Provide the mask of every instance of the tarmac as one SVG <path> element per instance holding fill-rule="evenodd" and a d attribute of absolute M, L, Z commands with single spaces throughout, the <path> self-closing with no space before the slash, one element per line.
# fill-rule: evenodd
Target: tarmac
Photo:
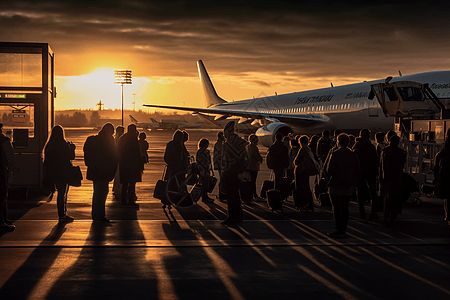
<path fill-rule="evenodd" d="M 148 132 L 150 163 L 146 165 L 142 182 L 137 184 L 138 209 L 121 206 L 110 192 L 107 200 L 106 215 L 113 223 L 93 223 L 90 216 L 91 212 L 92 182 L 83 179 L 82 187 L 70 187 L 68 199 L 68 214 L 76 219 L 71 223 L 57 223 L 56 200 L 30 191 L 27 196 L 13 191 L 9 203 L 9 217 L 17 228 L 12 232 L 0 232 L 0 299 L 284 299 L 288 298 L 305 299 L 450 299 L 450 227 L 443 219 L 443 200 L 420 194 L 421 205 L 409 201 L 404 203 L 403 211 L 391 229 L 385 227 L 380 213 L 378 220 L 361 220 L 356 203 L 351 203 L 349 227 L 344 238 L 331 238 L 325 234 L 335 228 L 331 208 L 316 205 L 315 211 L 297 211 L 290 197 L 285 203 L 283 212 L 271 212 L 264 201 L 244 205 L 244 222 L 230 228 L 219 223 L 226 216 L 226 204 L 218 201 L 211 204 L 199 203 L 187 208 L 162 209 L 160 201 L 152 196 L 155 183 L 161 176 L 164 166 L 162 155 L 171 132 Z M 77 145 L 75 165 L 80 165 L 84 174 L 86 170 L 82 156 L 82 145 L 87 136 L 96 132 L 87 130 L 66 130 L 66 137 Z M 201 137 L 207 137 L 213 146 L 217 131 L 191 130 L 187 149 L 194 155 L 197 142 Z M 269 171 L 264 165 L 258 176 L 258 186 L 269 177 Z M 261 154 L 265 154 L 266 149 L 260 146 Z M 217 195 L 217 188 L 210 196 Z"/>

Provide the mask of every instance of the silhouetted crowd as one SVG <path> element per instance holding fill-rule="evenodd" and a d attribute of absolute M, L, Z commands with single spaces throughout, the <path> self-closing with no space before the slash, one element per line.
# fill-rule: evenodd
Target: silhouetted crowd
<path fill-rule="evenodd" d="M 207 138 L 200 139 L 195 157 L 190 155 L 185 144 L 190 138 L 186 131 L 176 130 L 171 141 L 167 143 L 164 155 L 166 166 L 163 178 L 165 194 L 157 196 L 165 203 L 188 206 L 200 200 L 205 203 L 210 204 L 217 200 L 227 203 L 227 218 L 221 222 L 229 227 L 243 221 L 243 204 L 251 205 L 252 201 L 266 201 L 270 210 L 283 210 L 283 203 L 292 195 L 295 207 L 300 210 L 314 211 L 314 196 L 321 205 L 331 204 L 336 228 L 327 234 L 334 236 L 344 236 L 346 231 L 349 217 L 349 202 L 354 201 L 358 206 L 361 219 L 367 219 L 365 203 L 370 202 L 369 220 L 378 219 L 378 213 L 383 212 L 384 224 L 391 228 L 402 209 L 402 203 L 410 196 L 409 177 L 404 171 L 406 152 L 399 147 L 400 138 L 394 131 L 374 134 L 375 141 L 370 140 L 371 130 L 362 129 L 358 137 L 336 130 L 332 133 L 325 129 L 320 136 L 284 136 L 278 133 L 273 144 L 267 150 L 266 163 L 272 174 L 263 183 L 259 192 L 256 183 L 263 159 L 258 148 L 258 138 L 254 133 L 246 140 L 237 135 L 234 130 L 235 122 L 231 120 L 217 136 L 212 157 L 209 150 L 210 142 Z M 126 133 L 123 126 L 115 127 L 110 123 L 106 123 L 97 134 L 88 137 L 83 145 L 84 159 L 87 170 L 86 178 L 93 181 L 92 220 L 96 222 L 110 222 L 105 213 L 105 204 L 109 191 L 109 183 L 114 180 L 113 193 L 123 206 L 138 208 L 136 193 L 136 183 L 141 182 L 144 166 L 149 160 L 147 152 L 149 148 L 145 133 L 139 133 L 134 124 L 128 125 Z M 59 222 L 70 222 L 75 219 L 67 214 L 67 196 L 70 186 L 80 186 L 82 177 L 79 167 L 74 167 L 71 162 L 75 157 L 75 145 L 65 139 L 64 129 L 58 125 L 53 128 L 43 149 L 44 175 L 42 185 L 51 192 L 51 198 L 55 192 Z M 0 171 L 0 230 L 14 230 L 14 226 L 7 218 L 7 193 L 14 167 L 14 158 L 10 139 L 0 133 L 2 173 Z M 450 141 L 447 137 L 443 150 L 436 155 L 434 172 L 435 178 L 435 194 L 444 200 L 445 219 L 450 225 L 448 200 L 450 194 Z M 212 199 L 209 195 L 218 182 L 218 194 Z"/>

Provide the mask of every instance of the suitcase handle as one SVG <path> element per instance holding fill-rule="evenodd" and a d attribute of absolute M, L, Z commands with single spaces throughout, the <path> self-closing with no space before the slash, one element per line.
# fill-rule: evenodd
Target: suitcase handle
<path fill-rule="evenodd" d="M 162 177 L 163 182 L 165 180 L 168 167 L 167 164 L 166 164 L 164 168 L 163 174 Z"/>

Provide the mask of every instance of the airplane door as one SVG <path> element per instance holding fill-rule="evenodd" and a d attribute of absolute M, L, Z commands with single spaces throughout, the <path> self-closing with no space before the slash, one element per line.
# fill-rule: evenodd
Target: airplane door
<path fill-rule="evenodd" d="M 379 115 L 379 107 L 378 102 L 375 98 L 368 100 L 368 113 L 369 117 L 378 117 Z"/>

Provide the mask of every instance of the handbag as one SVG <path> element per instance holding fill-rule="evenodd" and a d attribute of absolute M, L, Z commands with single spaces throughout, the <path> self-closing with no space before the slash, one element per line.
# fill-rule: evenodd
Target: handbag
<path fill-rule="evenodd" d="M 71 166 L 68 171 L 67 178 L 68 183 L 70 186 L 74 186 L 77 187 L 81 186 L 81 182 L 83 178 L 81 170 L 79 166 Z"/>

